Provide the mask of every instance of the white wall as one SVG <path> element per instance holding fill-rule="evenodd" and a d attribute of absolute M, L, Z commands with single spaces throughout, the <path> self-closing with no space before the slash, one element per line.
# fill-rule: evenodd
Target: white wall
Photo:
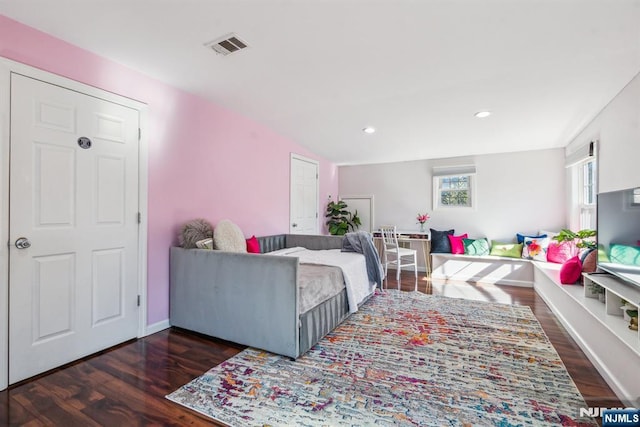
<path fill-rule="evenodd" d="M 638 74 L 596 117 L 567 147 L 568 154 L 592 140 L 599 140 L 598 163 L 599 185 L 598 192 L 606 192 L 633 187 L 640 187 L 640 74 Z"/>
<path fill-rule="evenodd" d="M 374 215 L 375 221 L 374 227 L 384 224 L 394 224 L 404 230 L 419 230 L 415 218 L 418 213 L 428 212 L 431 216 L 426 226 L 440 230 L 454 228 L 457 235 L 467 232 L 471 238 L 486 237 L 496 240 L 512 241 L 517 232 L 532 233 L 542 229 L 558 230 L 565 226 L 566 211 L 564 149 L 557 149 L 475 156 L 466 158 L 443 159 L 354 166 L 343 166 L 339 168 L 339 194 L 375 195 Z M 476 165 L 477 195 L 477 205 L 474 211 L 432 211 L 432 167 L 437 166 L 449 166 L 472 163 Z"/>

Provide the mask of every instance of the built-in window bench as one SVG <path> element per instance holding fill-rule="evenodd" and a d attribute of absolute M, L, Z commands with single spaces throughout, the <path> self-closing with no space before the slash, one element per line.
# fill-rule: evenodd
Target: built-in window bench
<path fill-rule="evenodd" d="M 432 278 L 445 280 L 503 284 L 516 286 L 533 287 L 534 276 L 532 262 L 525 259 L 494 256 L 476 256 L 457 254 L 431 253 Z"/>
<path fill-rule="evenodd" d="M 579 284 L 571 285 L 560 284 L 560 264 L 522 259 L 491 256 L 478 256 L 443 254 L 432 254 L 432 279 L 437 279 L 533 287 L 537 294 L 542 298 L 614 391 L 623 403 L 635 407 L 640 405 L 640 372 L 637 368 L 640 357 L 640 339 L 638 331 L 630 330 L 621 310 L 621 300 L 633 301 L 636 306 L 640 303 L 640 290 L 608 275 L 591 274 L 585 276 L 585 283 L 593 282 L 605 287 L 607 296 L 605 304 L 590 294 L 588 287 Z"/>

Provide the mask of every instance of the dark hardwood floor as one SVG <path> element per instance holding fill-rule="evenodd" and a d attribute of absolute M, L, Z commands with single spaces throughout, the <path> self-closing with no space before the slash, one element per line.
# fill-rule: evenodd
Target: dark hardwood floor
<path fill-rule="evenodd" d="M 144 338 L 126 343 L 14 386 L 0 393 L 0 426 L 132 426 L 165 425 L 216 425 L 204 417 L 165 399 L 167 394 L 242 350 L 242 346 L 174 329 L 169 329 Z M 533 289 L 507 286 L 431 282 L 422 276 L 417 284 L 420 292 L 472 299 L 524 305 L 531 307 L 565 364 L 570 374 L 589 406 L 602 407 L 616 407 L 621 405 L 610 388 Z M 401 278 L 401 289 L 412 292 L 415 282 L 412 274 L 406 274 Z M 396 288 L 396 280 L 390 279 L 389 288 Z"/>

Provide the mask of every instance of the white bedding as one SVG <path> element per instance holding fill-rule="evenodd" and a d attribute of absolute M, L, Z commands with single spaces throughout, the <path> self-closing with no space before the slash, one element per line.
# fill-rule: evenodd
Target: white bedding
<path fill-rule="evenodd" d="M 267 253 L 270 255 L 279 255 L 297 257 L 300 263 L 309 264 L 335 266 L 341 268 L 344 277 L 350 312 L 352 313 L 356 312 L 360 303 L 374 291 L 376 284 L 369 282 L 366 267 L 366 263 L 364 255 L 353 252 L 343 252 L 339 249 L 321 250 L 310 250 L 300 247 L 294 247 Z"/>

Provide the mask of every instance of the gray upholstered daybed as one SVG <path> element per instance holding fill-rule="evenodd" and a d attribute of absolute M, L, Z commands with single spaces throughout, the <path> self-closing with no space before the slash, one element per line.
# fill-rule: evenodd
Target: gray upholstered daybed
<path fill-rule="evenodd" d="M 342 289 L 315 307 L 300 311 L 300 296 L 299 277 L 303 274 L 312 276 L 318 272 L 317 266 L 302 265 L 296 257 L 271 255 L 267 253 L 288 248 L 302 247 L 313 250 L 341 249 L 343 238 L 336 236 L 310 236 L 284 234 L 258 238 L 262 254 L 238 253 L 197 249 L 171 248 L 170 273 L 170 325 L 294 358 L 299 357 L 349 316 L 350 312 L 346 289 Z M 330 274 L 342 275 L 338 267 L 328 267 Z"/>

